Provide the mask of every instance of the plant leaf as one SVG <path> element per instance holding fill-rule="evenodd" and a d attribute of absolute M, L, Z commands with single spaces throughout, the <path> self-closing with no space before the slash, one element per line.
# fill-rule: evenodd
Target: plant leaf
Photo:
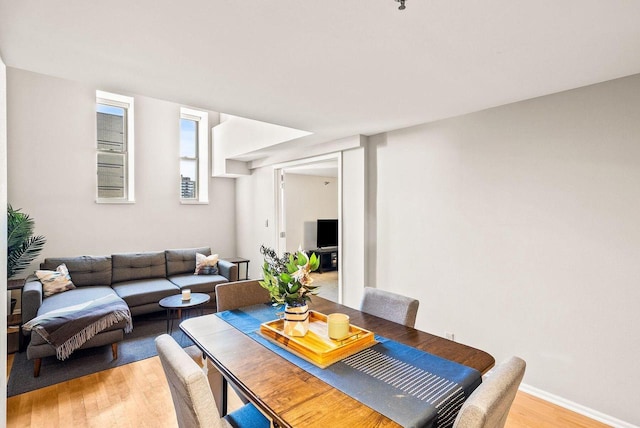
<path fill-rule="evenodd" d="M 297 256 L 297 265 L 299 266 L 305 266 L 308 260 L 306 256 L 303 252 L 298 252 Z"/>
<path fill-rule="evenodd" d="M 309 258 L 310 270 L 313 271 L 314 271 L 318 269 L 320 260 L 317 257 L 315 253 L 312 253 L 310 259 Z"/>

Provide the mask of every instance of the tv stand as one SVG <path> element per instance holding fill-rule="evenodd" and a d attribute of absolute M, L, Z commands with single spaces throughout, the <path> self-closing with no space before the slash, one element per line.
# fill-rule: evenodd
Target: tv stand
<path fill-rule="evenodd" d="M 324 273 L 324 271 L 329 271 L 338 270 L 338 262 L 339 252 L 338 247 L 323 247 L 310 251 L 310 253 L 315 253 L 320 261 L 318 269 L 318 273 Z"/>

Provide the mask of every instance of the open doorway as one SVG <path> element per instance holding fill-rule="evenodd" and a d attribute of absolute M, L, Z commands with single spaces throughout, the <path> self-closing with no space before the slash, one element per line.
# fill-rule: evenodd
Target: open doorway
<path fill-rule="evenodd" d="M 319 285 L 319 296 L 338 302 L 342 302 L 342 293 L 340 275 L 341 205 L 340 158 L 339 154 L 292 162 L 277 166 L 276 171 L 279 185 L 278 198 L 278 253 L 297 251 L 299 247 L 308 253 L 315 252 L 321 259 L 321 267 L 312 274 L 314 285 Z"/>

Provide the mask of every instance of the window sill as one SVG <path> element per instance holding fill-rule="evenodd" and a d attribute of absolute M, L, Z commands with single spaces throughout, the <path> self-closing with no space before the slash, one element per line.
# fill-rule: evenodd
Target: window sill
<path fill-rule="evenodd" d="M 188 200 L 180 200 L 180 204 L 183 205 L 208 205 L 209 201 Z"/>
<path fill-rule="evenodd" d="M 98 204 L 135 204 L 135 200 L 112 199 L 107 199 L 99 198 L 94 201 Z"/>

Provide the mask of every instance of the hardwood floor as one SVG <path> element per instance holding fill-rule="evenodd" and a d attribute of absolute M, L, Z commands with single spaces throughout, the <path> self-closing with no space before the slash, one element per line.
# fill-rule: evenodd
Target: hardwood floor
<path fill-rule="evenodd" d="M 526 393 L 519 391 L 510 411 L 506 426 L 508 428 L 556 428 L 560 427 L 575 428 L 600 428 L 609 426 L 558 406 Z"/>
<path fill-rule="evenodd" d="M 12 397 L 7 399 L 7 427 L 25 428 L 56 427 L 65 428 L 96 427 L 137 427 L 172 428 L 177 427 L 172 401 L 159 358 L 154 357 L 27 393 Z M 507 428 L 551 427 L 598 428 L 608 426 L 519 391 L 507 421 Z M 12 354 L 8 360 L 8 371 L 12 362 Z"/>
<path fill-rule="evenodd" d="M 159 357 L 136 362 L 9 398 L 7 402 L 7 427 L 176 427 L 175 415 L 170 394 L 159 359 Z"/>

